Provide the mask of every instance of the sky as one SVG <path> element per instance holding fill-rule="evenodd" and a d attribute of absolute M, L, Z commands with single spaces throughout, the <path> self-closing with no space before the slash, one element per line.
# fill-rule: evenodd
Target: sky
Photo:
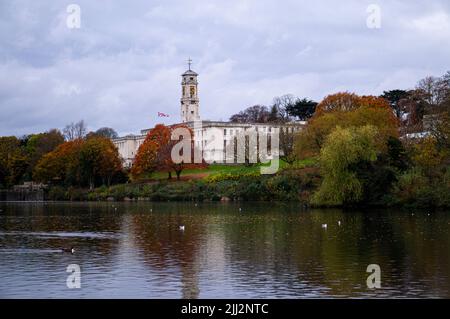
<path fill-rule="evenodd" d="M 411 89 L 422 78 L 429 75 L 440 76 L 450 69 L 450 0 L 392 0 L 380 1 L 370 0 L 312 1 L 290 0 L 169 0 L 161 1 L 145 0 L 111 1 L 73 0 L 69 1 L 53 0 L 1 0 L 0 5 L 0 135 L 21 135 L 42 132 L 83 119 L 92 131 L 104 126 L 114 128 L 120 135 L 135 134 L 158 123 L 176 123 L 180 121 L 181 74 L 187 69 L 186 59 L 193 59 L 192 69 L 199 73 L 200 117 L 205 120 L 228 120 L 231 115 L 255 104 L 269 105 L 275 96 L 290 94 L 319 101 L 329 94 L 343 91 L 377 95 L 388 89 Z M 68 10 L 69 4 L 76 4 L 81 9 L 79 28 L 74 27 L 74 11 Z M 167 113 L 169 118 L 158 118 L 158 112 Z"/>

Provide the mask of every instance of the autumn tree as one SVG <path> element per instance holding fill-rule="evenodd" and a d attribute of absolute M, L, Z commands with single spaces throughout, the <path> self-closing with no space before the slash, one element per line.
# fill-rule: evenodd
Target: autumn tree
<path fill-rule="evenodd" d="M 188 126 L 181 124 L 182 125 L 172 126 L 172 137 L 173 139 L 164 153 L 165 155 L 161 158 L 167 166 L 175 171 L 178 181 L 180 178 L 181 172 L 186 169 L 197 169 L 206 168 L 207 164 L 202 157 L 200 151 L 195 147 L 194 140 L 194 133 Z M 175 161 L 172 155 L 176 149 L 175 149 L 181 142 L 185 146 L 181 148 L 179 155 L 184 156 L 182 157 L 187 159 L 180 162 Z M 178 136 L 174 135 L 178 129 L 185 130 L 187 136 L 180 135 Z M 170 158 L 168 152 L 169 148 L 171 151 Z"/>
<path fill-rule="evenodd" d="M 319 103 L 315 111 L 314 116 L 317 117 L 325 113 L 335 111 L 350 111 L 359 108 L 360 106 L 361 97 L 353 93 L 344 92 L 342 93 L 338 93 L 329 95 L 323 100 Z"/>
<path fill-rule="evenodd" d="M 46 154 L 54 150 L 58 146 L 64 143 L 64 137 L 60 131 L 56 129 L 52 129 L 45 133 L 35 134 L 28 136 L 25 147 L 27 154 L 28 159 L 27 178 L 31 179 L 33 170 L 36 165 L 41 158 Z"/>
<path fill-rule="evenodd" d="M 195 163 L 194 158 L 194 152 L 196 152 L 193 141 L 193 133 L 191 129 L 184 125 L 168 127 L 159 123 L 151 130 L 149 132 L 146 138 L 139 148 L 131 171 L 134 178 L 138 178 L 147 175 L 147 176 L 155 171 L 167 172 L 171 179 L 171 173 L 174 172 L 179 180 L 182 171 L 191 168 L 198 168 L 205 167 L 203 160 L 199 163 Z M 182 137 L 178 136 L 172 141 L 172 132 L 178 128 L 183 128 L 189 137 L 189 140 L 182 151 L 190 154 L 189 159 L 183 162 L 177 162 L 172 159 L 172 150 L 177 144 L 181 142 Z"/>
<path fill-rule="evenodd" d="M 362 97 L 355 95 L 348 95 L 346 92 L 335 96 L 327 97 L 326 102 L 322 102 L 322 110 L 316 110 L 316 113 L 310 121 L 308 125 L 298 136 L 295 143 L 295 148 L 299 158 L 317 156 L 327 137 L 339 124 L 342 128 L 353 127 L 359 127 L 367 125 L 371 125 L 377 128 L 378 135 L 377 140 L 380 148 L 385 148 L 388 137 L 398 137 L 398 121 L 386 100 L 380 98 L 368 96 Z M 338 104 L 343 102 L 343 105 Z"/>
<path fill-rule="evenodd" d="M 170 129 L 166 126 L 162 124 L 158 124 L 152 129 L 148 133 L 145 139 L 139 148 L 136 154 L 131 171 L 132 176 L 135 178 L 141 177 L 147 175 L 149 175 L 158 169 L 157 153 L 160 148 L 165 145 L 169 144 L 170 140 Z M 170 171 L 169 176 L 170 178 Z"/>
<path fill-rule="evenodd" d="M 75 140 L 66 142 L 60 145 L 53 151 L 43 156 L 36 165 L 33 171 L 33 179 L 37 181 L 46 183 L 48 182 L 59 183 L 63 183 L 67 185 L 81 185 L 81 178 L 79 170 L 79 154 L 83 141 L 80 139 Z"/>
<path fill-rule="evenodd" d="M 86 181 L 91 189 L 95 188 L 96 182 L 100 182 L 104 185 L 109 186 L 115 174 L 116 174 L 122 170 L 122 166 L 117 149 L 109 138 L 97 136 L 98 137 L 92 137 L 83 142 L 79 154 L 79 162 L 82 178 Z"/>
<path fill-rule="evenodd" d="M 36 166 L 33 173 L 33 178 L 38 181 L 45 182 L 61 183 L 68 186 L 76 185 L 79 186 L 88 186 L 92 188 L 99 184 L 110 185 L 114 176 L 122 171 L 122 165 L 117 149 L 108 138 L 100 137 L 91 137 L 86 140 L 80 139 L 66 142 L 60 145 L 53 151 L 43 156 Z"/>
<path fill-rule="evenodd" d="M 21 146 L 21 141 L 15 137 L 0 137 L 0 186 L 9 187 L 16 184 L 20 182 L 26 170 L 27 166 L 27 158 L 25 153 Z"/>

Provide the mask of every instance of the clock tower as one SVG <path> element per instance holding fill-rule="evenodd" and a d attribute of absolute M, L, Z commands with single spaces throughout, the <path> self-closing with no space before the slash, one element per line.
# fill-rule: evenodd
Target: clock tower
<path fill-rule="evenodd" d="M 198 83 L 197 79 L 198 75 L 197 73 L 191 70 L 192 59 L 189 59 L 188 62 L 189 69 L 184 73 L 182 75 L 182 80 L 181 113 L 181 118 L 183 123 L 188 122 L 200 120 L 199 109 L 198 87 Z"/>

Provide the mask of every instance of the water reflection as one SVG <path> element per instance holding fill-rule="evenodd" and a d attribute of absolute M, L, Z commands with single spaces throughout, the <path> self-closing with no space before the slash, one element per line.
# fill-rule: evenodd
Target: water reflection
<path fill-rule="evenodd" d="M 450 297 L 450 218 L 448 213 L 381 211 L 304 210 L 292 204 L 288 205 L 260 203 L 206 203 L 197 205 L 189 203 L 61 203 L 34 204 L 1 203 L 0 223 L 0 297 L 59 297 L 74 298 L 83 297 L 104 298 L 108 297 L 167 298 L 263 298 L 346 297 Z M 71 290 L 66 287 L 66 266 L 71 263 L 78 263 L 82 269 L 82 289 Z M 382 271 L 382 289 L 371 290 L 366 287 L 366 269 L 368 264 L 380 264 Z M 61 254 L 60 247 L 77 247 L 76 255 Z M 180 230 L 180 224 L 185 226 L 184 231 Z"/>

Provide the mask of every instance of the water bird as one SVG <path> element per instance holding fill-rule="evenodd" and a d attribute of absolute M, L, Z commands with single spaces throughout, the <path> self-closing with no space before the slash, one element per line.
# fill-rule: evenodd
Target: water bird
<path fill-rule="evenodd" d="M 64 248 L 60 249 L 63 251 L 61 252 L 68 253 L 74 254 L 75 252 L 75 250 L 72 246 L 71 248 Z"/>
<path fill-rule="evenodd" d="M 240 213 L 242 210 L 240 207 L 239 209 Z"/>
<path fill-rule="evenodd" d="M 341 226 L 341 221 L 339 219 L 338 224 L 338 226 Z"/>
<path fill-rule="evenodd" d="M 327 229 L 327 224 L 322 224 L 322 228 L 325 229 Z"/>
<path fill-rule="evenodd" d="M 179 226 L 179 230 L 182 231 L 186 230 L 185 229 L 185 227 L 186 226 L 183 225 Z"/>

